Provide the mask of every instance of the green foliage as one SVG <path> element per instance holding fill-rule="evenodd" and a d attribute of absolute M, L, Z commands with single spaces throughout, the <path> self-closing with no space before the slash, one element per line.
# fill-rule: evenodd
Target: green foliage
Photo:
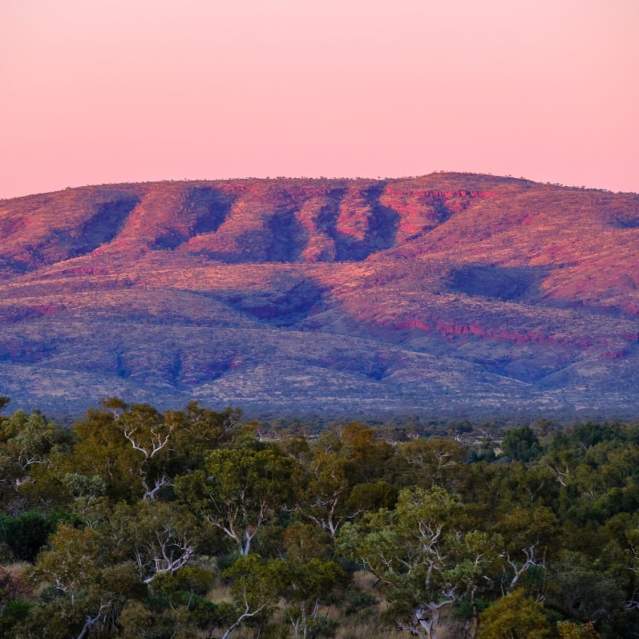
<path fill-rule="evenodd" d="M 572 622 L 565 621 L 557 623 L 557 628 L 560 639 L 598 639 L 599 635 L 595 630 L 593 624 L 590 622 L 586 624 L 579 624 Z"/>
<path fill-rule="evenodd" d="M 211 451 L 205 462 L 205 470 L 199 470 L 176 480 L 176 491 L 179 498 L 200 516 L 223 533 L 234 544 L 241 555 L 248 555 L 256 533 L 267 523 L 274 520 L 285 506 L 292 493 L 291 484 L 294 462 L 275 447 L 242 446 L 236 449 L 227 448 Z"/>
<path fill-rule="evenodd" d="M 307 635 L 318 620 L 317 608 L 320 603 L 326 603 L 336 589 L 346 584 L 347 576 L 341 567 L 333 561 L 325 561 L 318 559 L 312 559 L 307 562 L 288 562 L 282 567 L 283 573 L 281 588 L 281 593 L 289 604 L 286 615 L 295 632 Z"/>
<path fill-rule="evenodd" d="M 214 572 L 198 566 L 189 566 L 172 573 L 163 573 L 159 575 L 154 584 L 154 588 L 159 592 L 167 594 L 184 593 L 204 596 L 214 584 Z"/>
<path fill-rule="evenodd" d="M 562 552 L 556 563 L 552 566 L 552 576 L 549 584 L 548 593 L 550 601 L 559 609 L 566 612 L 571 618 L 584 622 L 605 620 L 611 618 L 613 611 L 623 607 L 625 598 L 623 584 L 619 574 L 612 565 L 601 568 L 595 564 L 584 554 L 567 550 Z"/>
<path fill-rule="evenodd" d="M 4 605 L 0 614 L 0 637 L 9 637 L 12 630 L 21 622 L 26 620 L 32 607 L 30 602 L 22 600 L 13 600 Z"/>
<path fill-rule="evenodd" d="M 537 458 L 541 453 L 541 447 L 536 435 L 529 427 L 508 430 L 504 437 L 502 445 L 505 454 L 516 461 L 527 462 Z"/>
<path fill-rule="evenodd" d="M 377 637 L 387 636 L 495 638 L 629 639 L 639 632 L 639 426 L 627 424 L 585 424 L 562 430 L 542 421 L 531 427 L 506 429 L 502 443 L 498 428 L 480 438 L 468 423 L 449 428 L 455 439 L 442 436 L 443 426 L 432 423 L 433 437 L 412 439 L 394 427 L 374 429 L 358 423 L 346 423 L 305 439 L 303 424 L 295 423 L 292 437 L 272 431 L 265 439 L 263 424 L 240 422 L 237 411 L 214 412 L 191 403 L 184 410 L 161 412 L 150 406 L 111 399 L 65 430 L 38 413 L 17 412 L 0 418 L 0 563 L 0 635 L 20 639 L 192 638 Z"/>
<path fill-rule="evenodd" d="M 429 490 L 418 488 L 401 490 L 395 511 L 380 511 L 363 518 L 359 524 L 347 524 L 340 535 L 340 549 L 345 555 L 358 560 L 381 581 L 390 605 L 389 613 L 411 632 L 419 635 L 421 627 L 428 626 L 433 632 L 440 626 L 442 613 L 466 602 L 473 606 L 475 597 L 498 577 L 503 567 L 499 551 L 502 545 L 500 537 L 487 532 L 472 529 L 463 512 L 463 505 L 458 498 L 438 486 Z"/>
<path fill-rule="evenodd" d="M 543 639 L 551 636 L 551 627 L 544 614 L 541 604 L 530 598 L 525 596 L 524 591 L 520 589 L 505 596 L 495 602 L 481 614 L 478 639 Z"/>
<path fill-rule="evenodd" d="M 32 511 L 28 511 L 15 516 L 0 515 L 0 542 L 7 544 L 16 559 L 26 561 L 33 561 L 42 547 L 46 544 L 49 536 L 56 528 L 59 522 L 65 519 L 65 516 L 53 513 L 48 514 Z"/>

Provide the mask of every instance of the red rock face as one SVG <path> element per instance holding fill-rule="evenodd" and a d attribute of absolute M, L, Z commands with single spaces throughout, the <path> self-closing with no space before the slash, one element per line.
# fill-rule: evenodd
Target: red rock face
<path fill-rule="evenodd" d="M 639 196 L 553 186 L 490 176 L 440 173 L 418 178 L 377 181 L 284 179 L 108 185 L 0 201 L 0 393 L 12 395 L 19 404 L 72 412 L 108 394 L 170 406 L 195 398 L 213 405 L 233 403 L 261 410 L 369 414 L 422 411 L 471 416 L 513 412 L 521 413 L 637 415 L 639 392 Z"/>

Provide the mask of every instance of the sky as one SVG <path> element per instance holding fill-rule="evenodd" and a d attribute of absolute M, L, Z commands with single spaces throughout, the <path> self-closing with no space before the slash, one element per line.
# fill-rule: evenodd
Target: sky
<path fill-rule="evenodd" d="M 639 0 L 0 0 L 0 198 L 88 184 L 167 179 L 206 179 L 255 176 L 411 176 L 442 170 L 481 172 L 639 193 Z"/>

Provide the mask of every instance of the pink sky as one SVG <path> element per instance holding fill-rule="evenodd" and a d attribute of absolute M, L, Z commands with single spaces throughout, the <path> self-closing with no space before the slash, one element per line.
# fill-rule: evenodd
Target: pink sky
<path fill-rule="evenodd" d="M 0 0 L 0 198 L 86 184 L 140 180 L 258 176 L 399 176 L 453 170 L 510 174 L 545 181 L 639 191 L 639 6 L 638 0 L 117 0 Z"/>

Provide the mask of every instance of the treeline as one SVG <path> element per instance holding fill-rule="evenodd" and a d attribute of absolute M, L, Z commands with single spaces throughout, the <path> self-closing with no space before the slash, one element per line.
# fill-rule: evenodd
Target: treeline
<path fill-rule="evenodd" d="M 545 425 L 508 429 L 498 443 L 437 436 L 392 442 L 375 429 L 351 422 L 309 438 L 291 432 L 276 439 L 260 435 L 260 424 L 244 422 L 237 410 L 211 411 L 193 403 L 180 411 L 159 412 L 149 405 L 130 405 L 112 398 L 66 429 L 37 412 L 0 416 L 0 636 L 21 639 L 139 639 L 333 637 L 353 639 L 383 637 L 510 639 L 639 637 L 639 426 L 627 424 L 585 424 L 558 431 Z"/>

